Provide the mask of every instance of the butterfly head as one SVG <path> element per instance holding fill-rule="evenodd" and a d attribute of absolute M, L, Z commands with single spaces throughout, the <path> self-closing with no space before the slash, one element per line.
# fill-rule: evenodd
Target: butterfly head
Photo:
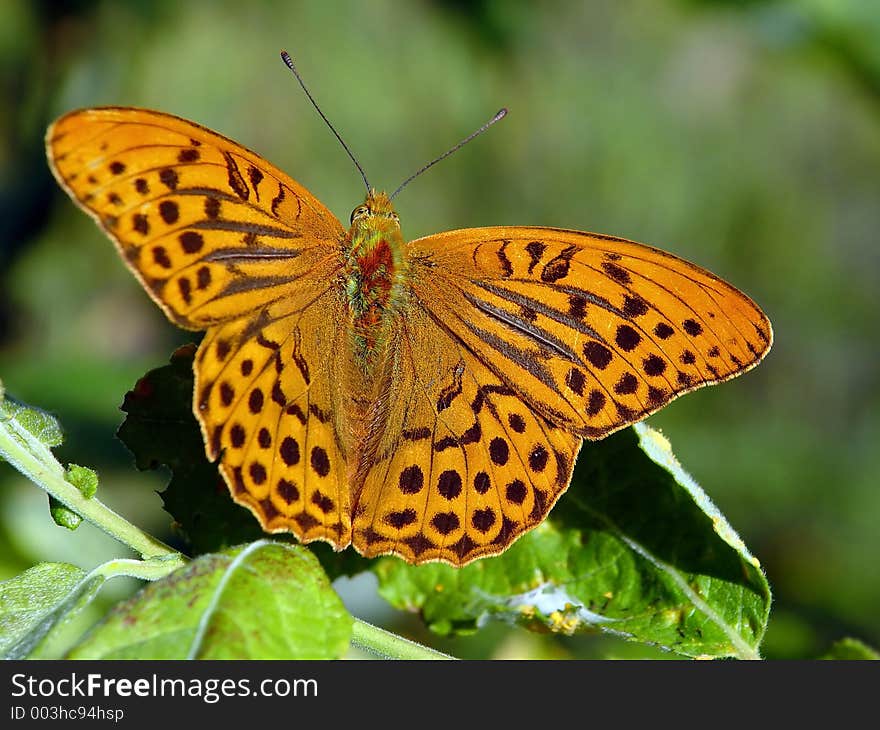
<path fill-rule="evenodd" d="M 357 267 L 371 270 L 382 263 L 385 271 L 389 274 L 400 267 L 404 243 L 402 236 L 399 219 L 387 194 L 371 189 L 368 193 L 364 202 L 352 211 L 350 220 L 351 224 L 345 244 L 346 256 L 349 260 L 358 262 Z"/>
<path fill-rule="evenodd" d="M 385 192 L 381 192 L 371 189 L 367 195 L 365 201 L 354 209 L 351 214 L 350 221 L 355 237 L 368 231 L 395 234 L 400 235 L 399 217 L 395 211 L 389 197 Z"/>

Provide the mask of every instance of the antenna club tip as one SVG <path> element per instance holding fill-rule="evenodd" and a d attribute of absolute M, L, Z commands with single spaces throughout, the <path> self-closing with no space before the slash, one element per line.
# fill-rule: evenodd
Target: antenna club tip
<path fill-rule="evenodd" d="M 502 107 L 496 114 L 493 119 L 493 121 L 497 121 L 505 117 L 508 113 L 508 108 Z"/>

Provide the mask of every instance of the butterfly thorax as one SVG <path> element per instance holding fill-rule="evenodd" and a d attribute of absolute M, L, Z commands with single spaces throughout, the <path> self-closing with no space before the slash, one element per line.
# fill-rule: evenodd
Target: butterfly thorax
<path fill-rule="evenodd" d="M 404 243 L 398 218 L 386 193 L 371 190 L 363 203 L 352 212 L 350 229 L 344 243 L 345 269 L 345 291 L 350 313 L 350 329 L 355 360 L 363 373 L 369 374 L 379 359 L 385 345 L 391 319 L 401 292 L 404 271 L 403 250 Z"/>

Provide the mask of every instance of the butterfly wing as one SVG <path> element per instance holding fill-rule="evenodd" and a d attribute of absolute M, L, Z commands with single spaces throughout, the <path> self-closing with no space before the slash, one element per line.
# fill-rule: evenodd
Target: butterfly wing
<path fill-rule="evenodd" d="M 194 412 L 201 425 L 209 458 L 221 458 L 220 468 L 236 501 L 250 508 L 268 531 L 290 530 L 303 540 L 324 539 L 341 549 L 350 542 L 346 427 L 335 358 L 341 353 L 338 324 L 346 314 L 339 293 L 340 245 L 345 233 L 337 219 L 305 189 L 256 154 L 204 127 L 168 114 L 132 108 L 100 108 L 71 112 L 54 123 L 47 132 L 47 155 L 58 182 L 114 241 L 123 259 L 167 316 L 180 327 L 208 331 L 196 355 Z"/>
<path fill-rule="evenodd" d="M 599 439 L 662 408 L 675 397 L 696 388 L 726 380 L 754 367 L 771 347 L 772 331 L 769 320 L 748 296 L 702 268 L 663 251 L 623 239 L 568 230 L 533 227 L 494 227 L 449 232 L 416 240 L 410 244 L 412 259 L 423 263 L 425 275 L 413 274 L 414 296 L 429 305 L 434 319 L 538 412 L 552 422 L 584 438 Z"/>
<path fill-rule="evenodd" d="M 195 409 L 203 428 L 209 459 L 222 454 L 220 467 L 235 500 L 251 509 L 267 532 L 293 532 L 303 543 L 322 538 L 340 549 L 350 544 L 350 512 L 347 432 L 338 366 L 334 353 L 345 351 L 345 330 L 328 323 L 327 316 L 342 307 L 337 290 L 317 280 L 302 285 L 313 296 L 301 298 L 294 312 L 288 302 L 282 307 L 264 309 L 257 320 L 238 319 L 210 329 L 196 356 Z"/>
<path fill-rule="evenodd" d="M 573 231 L 532 227 L 502 227 L 452 231 L 408 243 L 410 288 L 407 315 L 398 324 L 394 386 L 388 389 L 387 424 L 363 483 L 354 520 L 353 545 L 369 556 L 391 551 L 413 562 L 439 559 L 456 564 L 503 551 L 514 539 L 541 522 L 566 487 L 582 438 L 599 439 L 660 409 L 679 394 L 735 376 L 754 366 L 770 348 L 772 333 L 768 319 L 746 295 L 699 267 L 662 251 L 621 239 Z"/>
<path fill-rule="evenodd" d="M 339 221 L 303 187 L 251 151 L 218 134 L 186 120 L 159 112 L 130 108 L 99 108 L 74 111 L 58 119 L 47 131 L 47 155 L 52 169 L 61 186 L 105 231 L 116 244 L 122 258 L 168 317 L 180 327 L 198 330 L 251 313 L 290 294 L 291 284 L 337 254 L 345 233 Z"/>

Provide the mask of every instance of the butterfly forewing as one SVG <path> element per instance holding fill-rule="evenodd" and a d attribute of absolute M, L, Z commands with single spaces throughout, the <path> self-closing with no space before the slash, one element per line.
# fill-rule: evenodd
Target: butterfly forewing
<path fill-rule="evenodd" d="M 698 387 L 728 379 L 756 365 L 770 347 L 772 335 L 769 321 L 748 296 L 701 268 L 662 251 L 624 240 L 573 231 L 531 227 L 499 227 L 454 231 L 424 238 L 408 244 L 414 261 L 413 293 L 430 310 L 432 318 L 491 372 L 548 420 L 585 438 L 597 439 L 653 413 L 678 395 Z"/>
<path fill-rule="evenodd" d="M 291 284 L 308 273 L 326 257 L 336 255 L 344 232 L 338 220 L 305 189 L 251 151 L 209 130 L 174 116 L 146 110 L 122 108 L 103 108 L 72 112 L 59 119 L 47 132 L 48 156 L 58 181 L 115 241 L 125 261 L 174 323 L 195 330 L 258 310 L 266 304 L 287 295 Z"/>

